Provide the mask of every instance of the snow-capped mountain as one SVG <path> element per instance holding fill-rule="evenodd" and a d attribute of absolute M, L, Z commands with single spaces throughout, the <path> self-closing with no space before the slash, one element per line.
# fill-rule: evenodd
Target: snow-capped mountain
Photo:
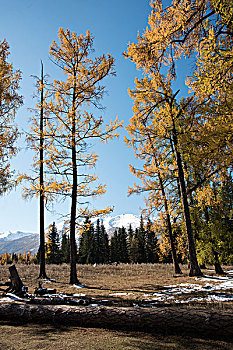
<path fill-rule="evenodd" d="M 0 234 L 0 242 L 8 241 L 12 241 L 15 240 L 28 236 L 35 235 L 35 233 L 28 233 L 19 231 L 15 232 L 13 232 L 7 231 L 9 232 L 1 233 Z"/>
<path fill-rule="evenodd" d="M 37 252 L 39 245 L 39 233 L 29 233 L 18 231 L 16 232 L 10 232 L 0 233 L 0 254 L 4 254 L 5 252 L 12 253 L 25 253 L 25 251 Z M 113 216 L 109 215 L 103 219 L 103 223 L 109 236 L 111 237 L 115 230 L 123 226 L 127 229 L 130 224 L 134 230 L 140 225 L 140 217 L 136 215 L 132 214 L 119 214 L 121 215 Z M 63 222 L 59 222 L 61 223 L 56 224 L 58 231 L 62 230 Z M 93 218 L 91 222 L 95 225 L 97 221 L 97 218 Z"/>
<path fill-rule="evenodd" d="M 133 230 L 135 230 L 140 224 L 140 217 L 133 214 L 119 214 L 121 215 L 113 216 L 108 216 L 104 218 L 103 219 L 103 223 L 108 234 L 111 236 L 115 230 L 115 229 L 119 228 L 124 227 L 127 229 L 129 228 L 130 224 L 131 224 Z M 95 225 L 97 220 L 97 219 L 93 219 L 92 221 Z"/>

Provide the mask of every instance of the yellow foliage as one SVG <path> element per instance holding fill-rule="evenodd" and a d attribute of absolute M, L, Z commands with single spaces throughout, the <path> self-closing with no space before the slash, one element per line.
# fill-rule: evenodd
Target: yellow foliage
<path fill-rule="evenodd" d="M 37 172 L 41 164 L 37 157 L 40 151 L 39 140 L 42 135 L 44 139 L 44 187 L 40 188 L 39 176 L 31 177 L 30 187 L 25 189 L 25 196 L 34 195 L 39 196 L 43 193 L 47 202 L 60 198 L 64 199 L 70 197 L 72 201 L 72 208 L 76 208 L 76 216 L 90 216 L 90 212 L 85 208 L 77 208 L 77 203 L 83 200 L 85 206 L 86 198 L 93 197 L 103 194 L 106 190 L 106 186 L 97 182 L 99 177 L 92 173 L 99 156 L 94 152 L 89 152 L 90 144 L 94 141 L 107 142 L 115 137 L 119 136 L 118 130 L 122 125 L 118 118 L 106 125 L 102 117 L 96 116 L 86 109 L 90 106 L 99 108 L 106 88 L 100 84 L 105 77 L 115 75 L 114 60 L 110 54 L 100 56 L 92 59 L 90 55 L 93 50 L 93 37 L 88 30 L 85 35 L 78 35 L 74 32 L 60 28 L 58 32 L 58 42 L 54 41 L 50 47 L 50 59 L 64 72 L 64 79 L 54 79 L 53 84 L 44 84 L 45 94 L 43 105 L 45 119 L 43 135 L 41 133 L 37 113 L 32 119 L 31 135 L 28 140 L 35 152 L 34 167 Z M 94 213 L 101 215 L 108 213 L 111 209 L 107 208 Z M 39 103 L 37 109 L 42 110 Z M 41 83 L 38 88 L 41 90 Z"/>

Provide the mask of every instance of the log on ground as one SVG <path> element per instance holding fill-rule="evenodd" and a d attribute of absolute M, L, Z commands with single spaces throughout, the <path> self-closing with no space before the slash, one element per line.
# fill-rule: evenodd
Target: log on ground
<path fill-rule="evenodd" d="M 89 327 L 113 329 L 135 330 L 156 333 L 160 332 L 168 334 L 179 334 L 223 338 L 233 338 L 233 314 L 227 311 L 179 308 L 160 308 L 156 309 L 134 308 L 125 308 L 94 306 L 60 306 L 34 305 L 14 303 L 0 303 L 0 320 L 33 323 L 45 323 Z"/>

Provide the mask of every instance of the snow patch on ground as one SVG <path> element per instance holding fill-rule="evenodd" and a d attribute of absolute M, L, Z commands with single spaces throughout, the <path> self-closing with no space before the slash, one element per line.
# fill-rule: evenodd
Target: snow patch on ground
<path fill-rule="evenodd" d="M 233 279 L 230 277 L 219 277 L 205 276 L 200 278 L 196 278 L 196 281 L 201 282 L 209 282 L 204 284 L 198 283 L 182 283 L 178 285 L 169 285 L 165 286 L 161 291 L 154 293 L 148 294 L 144 294 L 142 297 L 148 302 L 152 302 L 152 304 L 163 302 L 187 303 L 194 302 L 220 302 L 233 301 L 233 295 L 232 291 L 233 287 Z"/>
<path fill-rule="evenodd" d="M 75 284 L 73 285 L 72 286 L 72 287 L 79 288 L 85 288 L 85 286 L 81 284 Z"/>
<path fill-rule="evenodd" d="M 133 293 L 128 293 L 118 292 L 120 293 L 114 293 L 108 295 L 110 296 L 124 296 L 133 295 Z"/>

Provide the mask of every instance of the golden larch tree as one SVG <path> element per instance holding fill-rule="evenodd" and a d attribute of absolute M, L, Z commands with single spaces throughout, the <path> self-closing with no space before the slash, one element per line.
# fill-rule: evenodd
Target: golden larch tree
<path fill-rule="evenodd" d="M 2 194 L 13 187 L 16 182 L 12 178 L 13 172 L 10 167 L 10 161 L 12 157 L 16 155 L 17 152 L 16 141 L 19 135 L 19 132 L 15 124 L 15 116 L 17 109 L 23 104 L 22 96 L 20 96 L 18 92 L 19 88 L 19 83 L 21 79 L 21 72 L 18 70 L 15 71 L 12 64 L 8 62 L 8 57 L 10 53 L 8 43 L 4 39 L 0 44 L 0 194 Z"/>

